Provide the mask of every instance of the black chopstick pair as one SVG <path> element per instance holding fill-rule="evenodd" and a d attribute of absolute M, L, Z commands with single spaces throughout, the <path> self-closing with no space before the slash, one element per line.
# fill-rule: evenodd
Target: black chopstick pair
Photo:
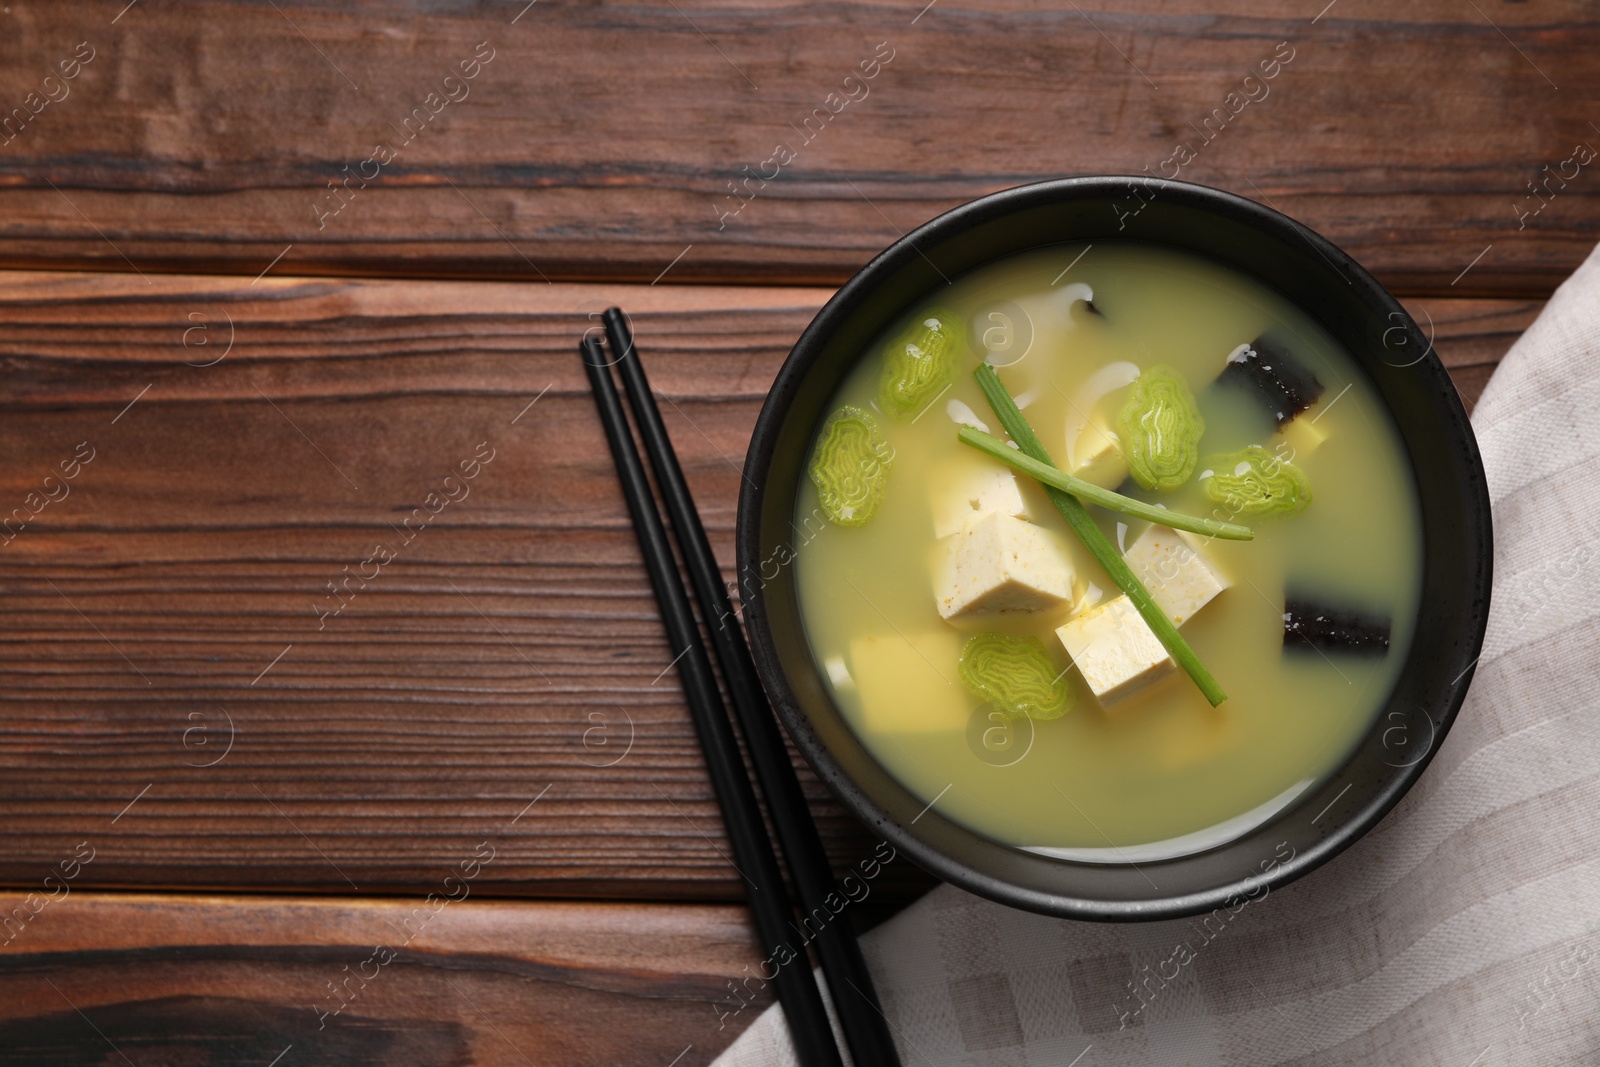
<path fill-rule="evenodd" d="M 613 306 L 603 317 L 612 359 L 608 361 L 598 339 L 586 336 L 579 347 L 672 648 L 679 653 L 678 670 L 738 867 L 745 880 L 755 923 L 789 1027 L 801 1067 L 843 1067 L 818 987 L 811 977 L 804 941 L 791 945 L 795 914 L 689 602 L 668 538 L 608 367 L 618 369 L 700 607 L 761 790 L 805 913 L 829 916 L 814 938 L 821 967 L 856 1067 L 899 1067 L 899 1058 L 848 918 L 834 918 L 824 900 L 839 890 L 746 645 L 713 554 L 623 314 Z"/>

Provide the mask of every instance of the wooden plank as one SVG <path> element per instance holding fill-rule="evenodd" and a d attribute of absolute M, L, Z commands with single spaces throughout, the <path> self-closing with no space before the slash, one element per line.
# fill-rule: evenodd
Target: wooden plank
<path fill-rule="evenodd" d="M 1440 295 L 1546 295 L 1600 237 L 1600 186 L 1573 148 L 1600 142 L 1581 88 L 1600 76 L 1600 27 L 1582 0 L 1481 10 L 1449 0 L 1397 5 L 1372 0 L 1215 2 L 1204 11 L 1156 0 L 1084 8 L 1026 0 L 991 3 L 852 0 L 824 5 L 641 2 L 630 6 L 503 0 L 460 8 L 376 0 L 346 9 L 315 3 L 142 2 L 121 14 L 100 0 L 16 8 L 0 44 L 0 107 L 22 107 L 0 148 L 0 263 L 257 274 L 281 255 L 281 272 L 634 279 L 772 281 L 837 283 L 900 233 L 967 199 L 1007 186 L 1072 173 L 1172 174 L 1268 202 L 1322 231 L 1401 291 Z M 42 80 L 82 42 L 93 58 L 68 82 Z M 445 84 L 464 61 L 476 76 Z M 873 78 L 844 83 L 865 62 Z"/>
<path fill-rule="evenodd" d="M 0 429 L 0 521 L 11 515 L 10 539 L 0 534 L 0 791 L 0 883 L 30 886 L 81 840 L 98 849 L 83 886 L 316 888 L 339 892 L 423 892 L 482 841 L 498 849 L 480 884 L 499 894 L 738 900 L 742 882 L 726 861 L 715 807 L 574 345 L 588 315 L 614 301 L 628 306 L 715 547 L 731 578 L 734 511 L 748 435 L 774 373 L 826 290 L 212 278 L 0 273 L 0 359 L 6 385 Z M 1534 304 L 1424 301 L 1467 393 Z M 804 783 L 838 863 L 853 865 L 875 844 L 807 774 Z M 404 524 L 464 459 L 493 456 L 420 531 Z M 886 866 L 873 901 L 904 901 L 930 884 L 904 859 Z M 397 557 L 377 565 L 380 543 Z"/>
<path fill-rule="evenodd" d="M 744 443 L 772 374 L 826 292 L 263 280 L 30 275 L 0 278 L 8 391 L 0 434 L 2 515 L 51 482 L 58 496 L 0 549 L 9 609 L 0 625 L 0 806 L 8 831 L 0 879 L 21 884 L 75 841 L 91 839 L 102 852 L 84 878 L 95 885 L 317 887 L 346 892 L 422 887 L 482 839 L 501 849 L 483 882 L 507 893 L 739 899 L 743 882 L 725 859 L 717 815 L 619 491 L 574 348 L 587 310 L 621 298 L 635 313 L 713 541 L 732 574 L 732 528 Z M 824 833 L 845 865 L 870 855 L 874 843 L 808 778 Z M 437 517 L 415 511 L 463 461 L 493 455 Z M 902 900 L 929 884 L 902 860 L 879 885 Z M 95 454 L 68 483 L 57 469 L 86 440 Z M 398 555 L 382 567 L 373 561 L 380 543 Z"/>
<path fill-rule="evenodd" d="M 0 1061 L 21 1064 L 275 1064 L 279 1067 L 514 1067 L 592 1064 L 693 1067 L 709 1063 L 772 999 L 759 981 L 741 982 L 761 958 L 741 909 L 730 906 L 537 904 L 480 901 L 452 886 L 457 901 L 221 898 L 87 894 L 58 882 L 48 905 L 10 894 L 0 899 L 0 917 L 9 916 L 0 961 Z"/>

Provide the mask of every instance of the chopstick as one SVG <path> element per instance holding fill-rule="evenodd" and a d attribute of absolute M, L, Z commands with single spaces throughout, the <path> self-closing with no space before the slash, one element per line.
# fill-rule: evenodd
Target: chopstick
<path fill-rule="evenodd" d="M 828 918 L 815 938 L 822 970 L 854 1063 L 898 1067 L 900 1060 L 849 919 L 834 920 L 825 898 L 839 892 L 826 852 L 811 816 L 722 579 L 722 575 L 660 413 L 626 320 L 618 307 L 606 310 L 603 320 L 614 361 L 622 377 L 634 417 L 689 574 L 761 789 L 806 916 L 820 913 Z"/>
<path fill-rule="evenodd" d="M 819 990 L 810 974 L 804 953 L 784 959 L 778 951 L 787 945 L 786 923 L 793 919 L 792 905 L 748 778 L 707 657 L 634 441 L 598 339 L 584 338 L 580 351 L 672 648 L 678 651 L 677 668 L 727 831 L 736 867 L 749 887 L 748 895 L 759 939 L 777 973 L 771 978 L 789 1024 L 790 1034 L 802 1067 L 843 1067 Z"/>

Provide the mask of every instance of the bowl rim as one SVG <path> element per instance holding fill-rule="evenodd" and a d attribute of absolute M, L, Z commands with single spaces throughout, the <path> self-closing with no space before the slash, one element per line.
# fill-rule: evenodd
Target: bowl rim
<path fill-rule="evenodd" d="M 754 660 L 783 727 L 816 774 L 855 817 L 940 879 L 999 903 L 1053 916 L 1100 921 L 1156 920 L 1183 917 L 1219 908 L 1258 888 L 1280 888 L 1325 863 L 1366 834 L 1407 794 L 1437 753 L 1460 710 L 1474 675 L 1486 630 L 1492 581 L 1492 518 L 1485 473 L 1467 413 L 1436 351 L 1398 300 L 1342 249 L 1304 224 L 1276 210 L 1223 189 L 1145 175 L 1088 175 L 1039 181 L 998 191 L 961 204 L 904 234 L 853 275 L 814 316 L 791 349 L 772 384 L 752 432 L 738 504 L 736 535 L 738 576 L 762 558 L 761 523 L 770 467 L 796 392 L 838 327 L 889 277 L 920 257 L 937 270 L 921 249 L 1003 216 L 1070 200 L 1123 199 L 1134 186 L 1149 191 L 1153 200 L 1190 207 L 1258 229 L 1292 251 L 1315 253 L 1350 283 L 1360 303 L 1429 343 L 1426 352 L 1409 370 L 1426 376 L 1429 392 L 1448 406 L 1439 413 L 1453 436 L 1453 465 L 1463 476 L 1464 510 L 1476 523 L 1460 533 L 1473 540 L 1478 572 L 1466 576 L 1476 609 L 1469 642 L 1453 654 L 1466 664 L 1445 694 L 1438 719 L 1427 715 L 1434 734 L 1420 759 L 1402 766 L 1365 805 L 1351 812 L 1322 837 L 1265 875 L 1248 875 L 1206 890 L 1134 901 L 1066 896 L 1019 885 L 980 869 L 927 843 L 902 824 L 850 777 L 806 721 L 806 714 L 782 666 L 760 582 L 744 587 L 743 614 Z M 994 258 L 1073 240 L 1065 238 L 1017 248 Z M 1262 824 L 1271 825 L 1297 806 L 1297 800 Z M 991 842 L 988 836 L 959 824 L 964 832 Z"/>

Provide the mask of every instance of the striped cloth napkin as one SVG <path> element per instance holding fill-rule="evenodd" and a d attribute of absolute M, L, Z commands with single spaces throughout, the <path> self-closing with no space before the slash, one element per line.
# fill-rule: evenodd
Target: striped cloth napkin
<path fill-rule="evenodd" d="M 1112 925 L 1054 920 L 1006 908 L 944 885 L 863 939 L 905 1066 L 1302 1065 L 1488 1067 L 1600 1063 L 1600 748 L 1600 406 L 1600 252 L 1599 248 L 1556 294 L 1497 370 L 1472 418 L 1488 472 L 1495 526 L 1494 600 L 1484 651 L 1466 705 L 1427 771 L 1396 810 L 1353 847 L 1319 870 L 1250 904 L 1219 929 L 1200 931 L 1194 920 Z M 780 1010 L 772 1007 L 716 1061 L 721 1067 L 765 1067 L 795 1063 Z M 1156 996 L 1135 997 L 1132 983 L 1157 970 Z"/>

